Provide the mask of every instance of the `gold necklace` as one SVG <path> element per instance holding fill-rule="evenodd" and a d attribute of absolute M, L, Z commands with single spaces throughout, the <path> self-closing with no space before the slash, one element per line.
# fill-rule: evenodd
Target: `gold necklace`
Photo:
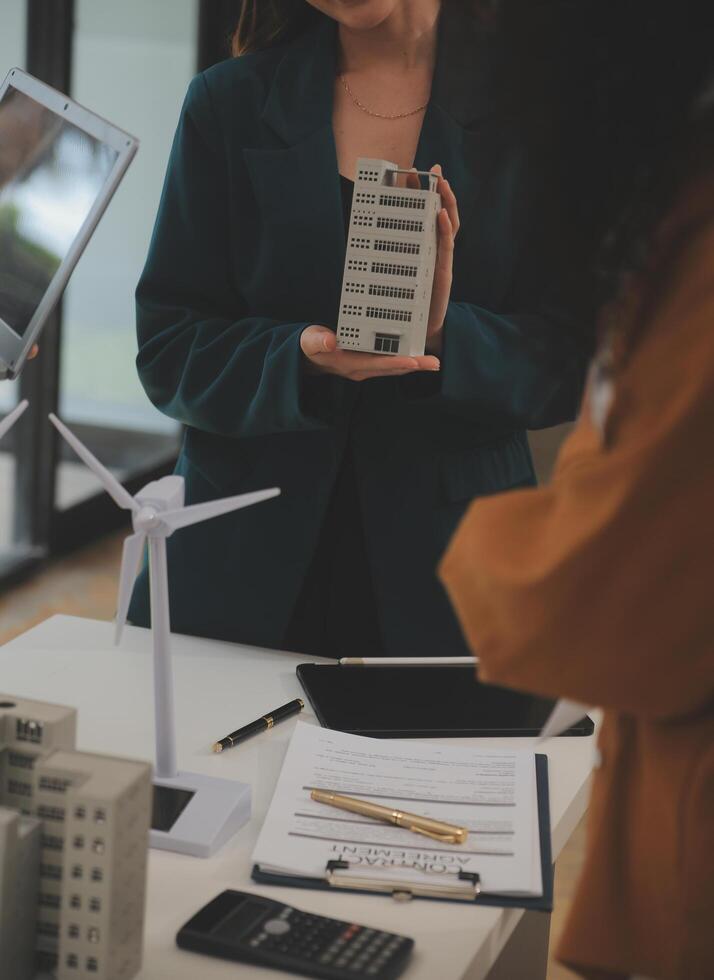
<path fill-rule="evenodd" d="M 384 114 L 371 110 L 358 100 L 350 88 L 345 78 L 344 74 L 340 73 L 338 77 L 349 98 L 358 109 L 372 117 L 388 120 L 395 120 L 409 117 L 425 110 L 429 102 L 423 104 L 412 110 L 396 114 Z"/>

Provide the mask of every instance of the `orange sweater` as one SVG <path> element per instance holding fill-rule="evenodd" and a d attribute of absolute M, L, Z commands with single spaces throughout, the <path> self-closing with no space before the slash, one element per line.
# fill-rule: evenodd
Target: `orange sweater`
<path fill-rule="evenodd" d="M 714 179 L 708 178 L 690 187 L 664 226 L 656 261 L 623 308 L 626 323 L 639 325 L 616 373 L 614 396 L 603 432 L 592 422 L 593 390 L 587 395 L 578 425 L 562 450 L 551 486 L 513 492 L 473 503 L 446 554 L 440 571 L 471 646 L 479 654 L 481 679 L 546 695 L 568 697 L 606 709 L 599 743 L 603 759 L 594 779 L 586 863 L 558 956 L 573 969 L 592 980 L 641 974 L 668 980 L 714 979 Z"/>

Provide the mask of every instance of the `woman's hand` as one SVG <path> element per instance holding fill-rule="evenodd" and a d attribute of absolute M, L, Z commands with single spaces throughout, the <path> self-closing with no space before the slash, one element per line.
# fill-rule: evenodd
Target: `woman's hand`
<path fill-rule="evenodd" d="M 326 327 L 314 325 L 306 328 L 301 335 L 300 344 L 312 371 L 316 373 L 332 373 L 354 381 L 362 381 L 369 378 L 408 374 L 418 371 L 435 371 L 440 369 L 439 355 L 442 347 L 443 327 L 451 291 L 454 243 L 460 224 L 457 201 L 448 181 L 443 177 L 441 166 L 437 164 L 430 169 L 438 176 L 437 188 L 442 200 L 442 207 L 437 218 L 438 244 L 426 340 L 426 355 L 419 357 L 400 357 L 350 351 L 337 350 L 335 334 Z M 407 183 L 418 188 L 419 178 L 407 178 Z"/>
<path fill-rule="evenodd" d="M 439 360 L 433 356 L 405 357 L 339 350 L 335 333 L 325 326 L 312 325 L 303 330 L 300 339 L 301 348 L 308 362 L 309 369 L 314 373 L 329 373 L 357 382 L 377 377 L 398 376 L 419 371 L 437 371 L 440 367 Z"/>
<path fill-rule="evenodd" d="M 430 309 L 427 330 L 426 351 L 431 354 L 440 355 L 443 338 L 443 327 L 450 295 L 453 275 L 453 263 L 454 241 L 459 229 L 460 222 L 456 198 L 447 180 L 443 178 L 441 166 L 437 164 L 431 168 L 432 172 L 438 175 L 437 191 L 440 193 L 443 205 L 437 217 L 437 231 L 438 235 L 437 252 Z"/>

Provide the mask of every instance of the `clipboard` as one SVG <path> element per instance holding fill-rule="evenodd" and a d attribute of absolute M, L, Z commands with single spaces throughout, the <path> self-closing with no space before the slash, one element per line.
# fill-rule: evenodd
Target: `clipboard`
<path fill-rule="evenodd" d="M 395 901 L 404 901 L 419 898 L 441 901 L 466 901 L 477 905 L 519 908 L 549 912 L 553 909 L 553 867 L 550 828 L 548 773 L 548 757 L 543 754 L 535 754 L 537 805 L 543 891 L 541 896 L 511 896 L 503 894 L 491 894 L 481 891 L 478 874 L 460 872 L 448 883 L 443 880 L 447 875 L 436 874 L 434 886 L 421 886 L 374 878 L 350 878 L 348 862 L 328 860 L 323 878 L 285 874 L 264 870 L 257 863 L 252 867 L 251 877 L 256 883 L 306 889 L 333 890 L 374 894 L 391 894 Z"/>

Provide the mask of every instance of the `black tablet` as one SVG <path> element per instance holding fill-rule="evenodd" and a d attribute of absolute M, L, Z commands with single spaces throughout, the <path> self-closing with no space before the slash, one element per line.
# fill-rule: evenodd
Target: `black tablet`
<path fill-rule="evenodd" d="M 538 736 L 555 703 L 553 700 L 529 695 L 478 682 L 472 667 L 450 666 L 371 667 L 312 664 L 300 664 L 297 668 L 297 676 L 322 727 L 355 734 L 377 737 L 467 737 Z M 591 735 L 594 728 L 592 720 L 587 715 L 564 735 Z"/>

